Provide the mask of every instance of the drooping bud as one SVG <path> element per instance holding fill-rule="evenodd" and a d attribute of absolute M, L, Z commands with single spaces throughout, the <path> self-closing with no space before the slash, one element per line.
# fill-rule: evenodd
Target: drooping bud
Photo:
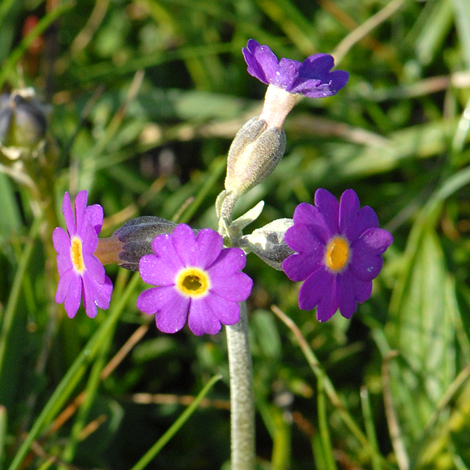
<path fill-rule="evenodd" d="M 293 226 L 293 220 L 288 218 L 282 219 L 278 219 L 270 223 L 259 229 L 254 230 L 252 234 L 241 237 L 238 244 L 241 248 L 247 249 L 255 254 L 270 266 L 277 270 L 282 271 L 282 264 L 285 259 L 295 252 L 288 247 L 284 240 L 284 236 L 287 230 Z"/>
<path fill-rule="evenodd" d="M 29 153 L 40 145 L 44 140 L 47 127 L 45 108 L 38 100 L 31 89 L 27 89 L 3 94 L 0 97 L 0 148 L 3 154 L 12 160 L 17 159 L 26 152 Z"/>
<path fill-rule="evenodd" d="M 104 264 L 115 262 L 124 268 L 133 271 L 138 271 L 140 258 L 145 255 L 153 253 L 151 245 L 155 237 L 162 234 L 172 233 L 177 224 L 169 221 L 163 218 L 152 216 L 142 216 L 133 219 L 127 222 L 113 233 L 111 237 L 99 239 L 98 246 L 95 254 L 100 260 Z"/>

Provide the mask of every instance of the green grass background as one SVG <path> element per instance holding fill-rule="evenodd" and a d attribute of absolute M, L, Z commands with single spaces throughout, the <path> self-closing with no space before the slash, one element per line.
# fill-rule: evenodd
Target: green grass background
<path fill-rule="evenodd" d="M 470 2 L 466 0 L 320 0 L 134 0 L 82 0 L 76 1 L 4 0 L 0 2 L 0 84 L 3 91 L 31 85 L 49 107 L 48 162 L 28 165 L 44 188 L 38 195 L 7 173 L 8 163 L 3 157 L 0 176 L 0 469 L 131 469 L 178 418 L 189 403 L 181 397 L 197 395 L 214 375 L 222 375 L 181 429 L 145 467 L 149 469 L 229 469 L 230 444 L 228 371 L 224 331 L 215 336 L 195 337 L 186 329 L 172 336 L 157 331 L 151 318 L 138 312 L 134 302 L 145 284 L 123 269 L 111 266 L 106 269 L 115 284 L 112 307 L 91 321 L 81 308 L 73 321 L 53 301 L 57 278 L 50 234 L 55 225 L 63 223 L 60 207 L 64 191 L 89 190 L 89 202 L 102 204 L 105 214 L 103 237 L 137 215 L 155 215 L 201 227 L 217 227 L 213 202 L 223 187 L 226 154 L 233 136 L 245 121 L 259 113 L 265 86 L 247 74 L 241 50 L 250 37 L 269 46 L 278 56 L 300 60 L 319 51 L 334 54 L 338 68 L 349 71 L 351 81 L 336 97 L 300 101 L 286 120 L 287 152 L 272 176 L 238 201 L 238 215 L 264 198 L 267 207 L 250 230 L 282 217 L 291 217 L 298 202 L 311 202 L 316 188 L 324 187 L 339 197 L 346 188 L 354 188 L 363 205 L 370 205 L 394 237 L 371 297 L 348 322 L 338 315 L 324 325 L 317 322 L 314 313 L 297 309 L 298 286 L 250 254 L 246 271 L 256 282 L 249 303 L 257 416 L 257 463 L 260 469 L 399 469 L 470 469 L 470 268 L 470 145 Z M 132 344 L 116 368 L 100 379 L 103 369 L 124 344 Z M 82 392 L 84 398 L 67 420 L 56 421 Z M 272 312 L 272 304 L 288 315 L 299 328 L 289 327 Z M 31 16 L 41 21 L 27 36 L 23 27 Z M 127 343 L 137 330 L 143 336 Z"/>

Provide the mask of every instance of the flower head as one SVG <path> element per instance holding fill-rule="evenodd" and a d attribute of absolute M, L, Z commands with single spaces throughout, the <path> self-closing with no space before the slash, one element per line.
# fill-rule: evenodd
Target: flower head
<path fill-rule="evenodd" d="M 257 41 L 250 39 L 247 44 L 247 48 L 241 49 L 248 67 L 248 72 L 263 83 L 281 88 L 292 94 L 302 94 L 308 97 L 314 98 L 327 97 L 335 94 L 346 85 L 350 75 L 343 70 L 330 71 L 334 66 L 334 58 L 328 54 L 321 53 L 310 56 L 302 62 L 283 58 L 280 61 L 267 45 L 260 45 Z"/>
<path fill-rule="evenodd" d="M 180 223 L 171 234 L 158 235 L 153 241 L 152 246 L 154 254 L 146 255 L 141 258 L 139 269 L 142 279 L 149 284 L 157 286 L 143 292 L 137 300 L 138 308 L 148 314 L 156 314 L 157 328 L 166 333 L 174 333 L 180 330 L 188 320 L 189 328 L 197 335 L 218 333 L 222 324 L 233 325 L 239 321 L 239 302 L 247 299 L 251 291 L 252 281 L 247 275 L 240 271 L 244 268 L 246 261 L 245 253 L 239 248 L 223 248 L 222 236 L 211 229 L 204 229 L 195 234 L 189 226 Z"/>
<path fill-rule="evenodd" d="M 334 195 L 323 189 L 318 189 L 315 194 L 315 206 L 305 203 L 300 204 L 296 209 L 294 215 L 294 226 L 286 231 L 285 240 L 288 246 L 296 252 L 284 261 L 283 268 L 288 277 L 294 281 L 306 280 L 299 291 L 299 305 L 301 309 L 309 310 L 317 306 L 317 317 L 319 321 L 325 321 L 331 318 L 338 308 L 343 317 L 350 318 L 357 308 L 357 302 L 362 303 L 370 297 L 372 289 L 372 281 L 380 272 L 383 262 L 381 256 L 392 242 L 393 238 L 390 233 L 378 227 L 378 222 L 375 212 L 367 206 L 360 209 L 359 199 L 353 190 L 344 191 L 339 204 Z"/>
<path fill-rule="evenodd" d="M 82 294 L 86 313 L 91 319 L 97 315 L 97 306 L 103 309 L 108 309 L 113 287 L 111 281 L 105 274 L 104 268 L 94 254 L 98 243 L 98 237 L 103 221 L 103 211 L 101 206 L 97 205 L 87 206 L 87 191 L 80 191 L 75 200 L 75 217 L 73 213 L 68 192 L 64 194 L 62 210 L 64 215 L 67 231 L 59 227 L 54 230 L 53 235 L 54 248 L 57 252 L 57 265 L 60 277 L 55 298 L 57 303 L 64 303 L 65 310 L 70 318 L 74 317 L 80 305 Z"/>

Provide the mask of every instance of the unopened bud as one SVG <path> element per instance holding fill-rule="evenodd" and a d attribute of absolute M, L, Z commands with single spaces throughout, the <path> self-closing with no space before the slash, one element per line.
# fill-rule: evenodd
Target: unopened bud
<path fill-rule="evenodd" d="M 293 224 L 293 219 L 283 218 L 274 221 L 259 229 L 254 230 L 252 234 L 241 237 L 237 245 L 243 248 L 247 248 L 259 257 L 270 266 L 277 270 L 282 270 L 282 264 L 285 259 L 294 253 L 286 244 L 284 238 L 286 232 Z"/>
<path fill-rule="evenodd" d="M 47 127 L 47 122 L 44 108 L 34 96 L 32 93 L 11 92 L 0 95 L 0 143 L 2 151 L 8 158 L 13 159 L 19 158 L 22 154 L 22 150 L 33 150 L 42 142 L 45 136 Z"/>
<path fill-rule="evenodd" d="M 255 117 L 248 121 L 237 133 L 232 143 L 228 154 L 227 171 L 227 175 L 225 181 L 225 188 L 228 194 L 233 193 L 236 198 L 264 180 L 268 176 L 269 176 L 277 165 L 284 154 L 286 143 L 286 139 L 284 130 L 274 126 L 268 127 L 265 121 Z"/>
<path fill-rule="evenodd" d="M 121 250 L 118 255 L 119 259 L 118 264 L 124 268 L 133 271 L 138 271 L 140 258 L 145 255 L 153 253 L 151 244 L 156 236 L 164 234 L 172 233 L 177 224 L 169 221 L 163 218 L 151 216 L 141 216 L 127 222 L 113 233 L 111 239 L 117 239 L 121 244 Z"/>

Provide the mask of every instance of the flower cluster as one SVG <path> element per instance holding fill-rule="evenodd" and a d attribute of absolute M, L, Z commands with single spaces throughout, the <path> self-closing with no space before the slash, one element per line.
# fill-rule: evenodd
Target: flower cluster
<path fill-rule="evenodd" d="M 140 255 L 139 271 L 143 281 L 155 286 L 139 295 L 137 307 L 147 314 L 155 314 L 157 326 L 163 332 L 174 333 L 180 330 L 188 320 L 189 329 L 197 335 L 218 333 L 222 325 L 233 325 L 239 321 L 239 302 L 246 300 L 251 293 L 252 281 L 242 270 L 246 262 L 246 255 L 241 248 L 223 248 L 222 236 L 211 229 L 204 229 L 195 234 L 189 226 L 182 224 L 175 227 L 168 223 L 174 232 L 156 236 L 151 243 L 152 254 L 142 254 L 140 245 L 136 248 Z M 103 211 L 100 205 L 87 206 L 87 191 L 81 191 L 75 199 L 75 219 L 72 211 L 69 194 L 65 193 L 63 201 L 63 212 L 68 233 L 58 226 L 53 233 L 54 246 L 57 252 L 57 264 L 60 278 L 56 295 L 56 303 L 65 303 L 65 309 L 69 317 L 74 317 L 80 305 L 82 294 L 87 315 L 92 318 L 97 315 L 97 307 L 108 309 L 113 286 L 106 274 L 103 265 L 94 253 L 106 260 L 110 259 L 110 245 L 117 249 L 124 249 L 126 245 L 117 241 L 112 244 L 104 238 L 108 250 L 98 249 L 98 237 L 103 221 Z M 132 227 L 139 233 L 143 232 L 141 223 L 131 223 L 126 228 Z M 112 259 L 119 259 L 119 253 L 114 253 Z"/>
<path fill-rule="evenodd" d="M 74 317 L 80 305 L 82 296 L 86 314 L 93 318 L 97 313 L 97 307 L 108 309 L 112 290 L 112 283 L 105 273 L 103 265 L 114 261 L 127 269 L 138 270 L 143 281 L 152 286 L 139 295 L 136 306 L 143 312 L 155 316 L 157 328 L 166 333 L 176 333 L 187 323 L 191 331 L 197 335 L 218 333 L 222 325 L 233 325 L 240 320 L 240 303 L 249 297 L 254 282 L 242 271 L 246 262 L 246 252 L 253 252 L 275 269 L 282 269 L 292 281 L 304 281 L 299 293 L 300 309 L 317 309 L 317 317 L 320 322 L 330 319 L 338 309 L 345 318 L 350 318 L 359 304 L 369 298 L 372 291 L 372 281 L 379 273 L 383 264 L 382 255 L 392 242 L 392 235 L 379 227 L 376 213 L 368 206 L 362 208 L 354 190 L 346 190 L 339 201 L 325 189 L 317 189 L 313 205 L 302 202 L 296 209 L 292 219 L 278 219 L 246 236 L 241 231 L 261 213 L 262 203 L 232 222 L 232 210 L 239 196 L 260 182 L 271 173 L 281 158 L 285 148 L 285 135 L 281 125 L 299 93 L 312 98 L 328 97 L 335 94 L 346 85 L 349 75 L 341 70 L 331 71 L 335 62 L 329 54 L 315 54 L 302 62 L 286 59 L 278 60 L 269 48 L 250 39 L 243 52 L 250 74 L 269 86 L 262 114 L 245 124 L 235 138 L 229 153 L 225 188 L 216 203 L 220 234 L 208 228 L 196 231 L 184 224 L 177 225 L 158 217 L 139 217 L 126 223 L 108 239 L 97 239 L 103 222 L 103 209 L 98 205 L 87 206 L 87 191 L 82 191 L 76 196 L 74 216 L 68 193 L 64 195 L 63 210 L 67 232 L 60 228 L 54 229 L 53 238 L 60 278 L 55 301 L 64 304 L 68 317 Z M 229 240 L 230 248 L 223 248 L 224 239 Z"/>

